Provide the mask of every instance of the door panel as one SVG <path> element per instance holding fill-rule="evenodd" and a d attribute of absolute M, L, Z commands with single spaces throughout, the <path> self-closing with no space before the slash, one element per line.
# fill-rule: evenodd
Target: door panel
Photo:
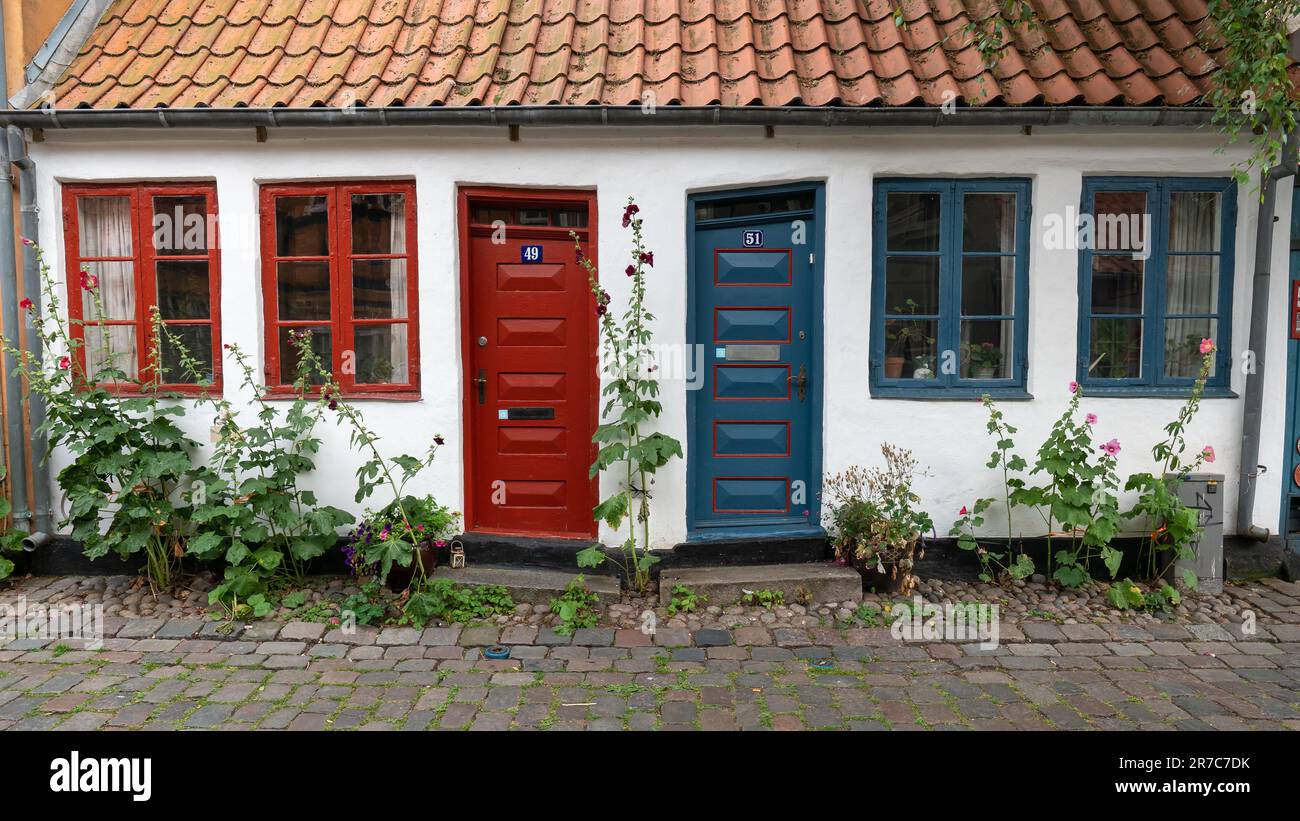
<path fill-rule="evenodd" d="M 493 216 L 529 213 L 530 225 L 473 225 L 481 203 L 472 193 L 462 197 L 462 237 L 468 236 L 465 339 L 466 363 L 466 405 L 470 431 L 465 455 L 468 490 L 467 527 L 471 530 L 539 536 L 588 537 L 596 533 L 591 511 L 597 497 L 587 471 L 595 455 L 592 443 L 596 389 L 595 315 L 585 270 L 577 264 L 567 225 L 541 225 L 554 204 L 536 197 L 518 202 L 492 195 Z M 592 240 L 590 228 L 578 227 L 585 247 Z M 577 210 L 573 203 L 565 203 L 570 225 Z M 581 200 L 582 215 L 589 204 Z"/>
<path fill-rule="evenodd" d="M 820 323 L 817 313 L 817 223 L 815 210 L 693 221 L 692 270 L 692 342 L 704 346 L 706 362 L 703 387 L 691 395 L 691 446 L 689 452 L 689 528 L 692 538 L 788 531 L 814 527 L 820 467 L 814 439 L 819 436 L 820 385 L 815 383 Z M 743 191 L 731 205 L 711 197 L 707 213 L 736 214 L 754 201 L 754 194 Z M 705 212 L 695 203 L 695 216 Z"/>

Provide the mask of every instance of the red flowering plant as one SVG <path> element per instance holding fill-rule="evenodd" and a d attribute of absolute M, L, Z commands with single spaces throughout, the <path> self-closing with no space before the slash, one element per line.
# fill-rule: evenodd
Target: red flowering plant
<path fill-rule="evenodd" d="M 1198 411 L 1201 398 L 1214 365 L 1217 348 L 1212 339 L 1201 339 L 1198 349 L 1201 356 L 1200 368 L 1188 397 L 1176 416 L 1164 429 L 1166 436 L 1152 447 L 1152 456 L 1160 468 L 1159 473 L 1140 473 L 1130 476 L 1125 485 L 1126 490 L 1139 492 L 1138 502 L 1124 515 L 1131 519 L 1143 518 L 1146 523 L 1144 542 L 1139 557 L 1139 567 L 1147 580 L 1162 579 L 1179 558 L 1190 559 L 1195 555 L 1193 545 L 1201 533 L 1199 512 L 1183 503 L 1176 493 L 1188 475 L 1215 461 L 1214 447 L 1205 444 L 1193 458 L 1185 462 L 1187 429 Z M 1196 574 L 1189 569 L 1184 571 L 1181 580 L 1190 590 L 1197 587 Z"/>
<path fill-rule="evenodd" d="M 55 280 L 38 244 L 23 239 L 35 255 L 43 278 L 40 307 L 29 297 L 21 303 L 30 323 L 25 350 L 12 338 L 0 337 L 0 343 L 15 359 L 31 393 L 43 398 L 46 415 L 32 434 L 47 437 L 50 450 L 62 449 L 72 460 L 56 476 L 67 503 L 67 514 L 60 523 L 93 559 L 115 553 L 125 560 L 143 560 L 145 576 L 156 589 L 171 587 L 192 526 L 190 490 L 203 470 L 192 466 L 191 453 L 197 446 L 174 421 L 184 411 L 162 389 L 158 336 L 150 336 L 146 367 L 139 374 L 134 361 L 113 348 L 97 277 L 84 269 L 68 286 L 82 288 L 90 319 L 64 319 L 60 296 L 64 284 Z"/>
<path fill-rule="evenodd" d="M 620 318 L 610 313 L 611 295 L 599 285 L 596 265 L 583 251 L 579 236 L 572 231 L 578 260 L 587 272 L 599 323 L 605 386 L 602 393 L 609 398 L 603 409 L 605 421 L 592 436 L 600 448 L 588 475 L 612 474 L 618 478 L 619 488 L 594 508 L 593 517 L 617 531 L 626 523 L 628 536 L 620 545 L 621 559 L 606 555 L 596 544 L 578 553 L 579 567 L 594 567 L 609 559 L 619 564 L 630 584 L 645 593 L 650 581 L 650 569 L 657 559 L 650 551 L 650 488 L 656 471 L 684 452 L 679 441 L 661 432 L 647 432 L 645 428 L 662 414 L 655 364 L 650 350 L 652 314 L 646 308 L 647 277 L 654 264 L 653 252 L 646 249 L 639 206 L 630 197 L 621 224 L 632 231 L 631 262 L 624 271 L 631 281 L 629 298 Z"/>

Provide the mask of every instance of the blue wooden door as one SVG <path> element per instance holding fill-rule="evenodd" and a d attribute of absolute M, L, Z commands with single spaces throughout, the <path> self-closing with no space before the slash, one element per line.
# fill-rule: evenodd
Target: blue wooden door
<path fill-rule="evenodd" d="M 1283 494 L 1282 526 L 1288 547 L 1293 553 L 1300 554 L 1300 325 L 1296 322 L 1300 315 L 1300 187 L 1292 191 L 1291 245 L 1285 332 L 1288 336 L 1287 389 L 1288 402 L 1287 435 L 1284 443 L 1286 472 L 1282 478 Z"/>
<path fill-rule="evenodd" d="M 692 538 L 728 538 L 801 532 L 817 527 L 820 456 L 821 345 L 819 187 L 777 188 L 692 197 L 691 298 L 690 342 L 703 347 L 704 372 L 687 397 L 691 415 L 688 451 L 689 529 Z"/>

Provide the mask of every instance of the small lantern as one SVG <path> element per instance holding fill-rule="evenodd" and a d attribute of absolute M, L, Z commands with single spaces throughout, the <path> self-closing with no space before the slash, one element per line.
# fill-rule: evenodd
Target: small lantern
<path fill-rule="evenodd" d="M 462 543 L 458 541 L 454 541 L 451 546 L 450 565 L 452 569 L 463 569 L 466 565 L 464 547 Z"/>

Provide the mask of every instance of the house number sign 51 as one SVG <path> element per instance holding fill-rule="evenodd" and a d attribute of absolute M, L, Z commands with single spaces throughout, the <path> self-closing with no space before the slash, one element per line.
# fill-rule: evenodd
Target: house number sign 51
<path fill-rule="evenodd" d="M 764 233 L 760 230 L 747 230 L 742 233 L 742 245 L 746 248 L 761 248 L 764 244 Z"/>

